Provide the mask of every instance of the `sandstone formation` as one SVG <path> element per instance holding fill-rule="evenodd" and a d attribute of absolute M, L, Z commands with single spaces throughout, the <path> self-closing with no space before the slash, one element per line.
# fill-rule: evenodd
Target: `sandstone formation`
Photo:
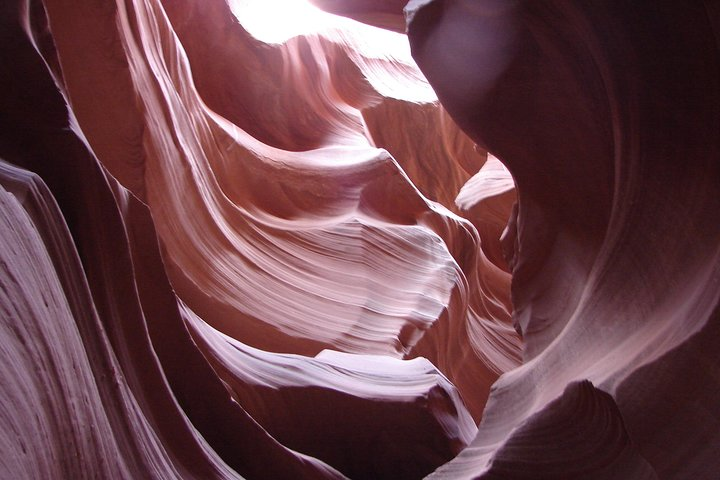
<path fill-rule="evenodd" d="M 263 0 L 10 0 L 0 5 L 0 359 L 0 478 L 246 478 L 251 479 L 584 478 L 712 479 L 720 470 L 720 364 L 714 346 L 720 324 L 720 124 L 720 9 L 715 2 L 608 2 L 425 0 L 312 0 L 330 12 L 355 19 L 274 42 L 254 37 L 247 12 Z"/>
<path fill-rule="evenodd" d="M 524 366 L 505 374 L 494 386 L 475 441 L 455 459 L 439 469 L 431 478 L 715 478 L 718 473 L 720 398 L 717 394 L 719 357 L 712 347 L 719 329 L 720 177 L 720 68 L 717 2 L 593 2 L 530 1 L 508 2 L 457 1 L 410 1 L 409 36 L 416 60 L 452 117 L 477 142 L 500 159 L 514 175 L 519 200 L 503 239 L 512 273 L 513 320 L 523 337 Z"/>

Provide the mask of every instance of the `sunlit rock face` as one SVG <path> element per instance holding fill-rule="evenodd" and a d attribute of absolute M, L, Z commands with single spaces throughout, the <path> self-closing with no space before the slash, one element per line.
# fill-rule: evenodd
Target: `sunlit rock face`
<path fill-rule="evenodd" d="M 510 274 L 499 239 L 514 202 L 513 182 L 504 167 L 456 127 L 411 57 L 406 36 L 380 30 L 380 48 L 367 40 L 373 28 L 339 19 L 359 30 L 330 28 L 280 40 L 255 38 L 245 14 L 261 3 L 209 1 L 16 0 L 2 3 L 0 57 L 5 72 L 0 78 L 0 274 L 1 478 L 143 478 L 412 479 L 426 476 L 458 455 L 475 438 L 492 383 L 521 364 L 521 340 L 511 321 Z M 397 20 L 395 7 L 384 13 Z"/>
<path fill-rule="evenodd" d="M 443 478 L 713 479 L 720 470 L 720 367 L 717 356 L 720 243 L 720 115 L 719 9 L 713 2 L 636 2 L 629 6 L 605 2 L 417 0 L 406 6 L 408 38 L 403 1 L 313 0 L 318 6 L 364 23 L 314 14 L 312 29 L 297 6 L 271 9 L 264 0 L 10 0 L 0 6 L 0 315 L 0 478 L 394 479 Z M 263 31 L 249 15 L 264 9 L 295 29 L 285 37 Z"/>

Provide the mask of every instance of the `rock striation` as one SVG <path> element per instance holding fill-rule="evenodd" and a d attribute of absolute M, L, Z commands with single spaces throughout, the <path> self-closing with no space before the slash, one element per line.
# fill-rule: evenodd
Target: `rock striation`
<path fill-rule="evenodd" d="M 0 5 L 0 274 L 0 478 L 356 479 L 481 478 L 711 479 L 720 471 L 720 404 L 715 343 L 720 325 L 720 162 L 720 9 L 711 1 L 572 4 L 553 0 L 513 1 L 421 0 L 389 2 L 312 0 L 327 11 L 353 18 L 276 42 L 253 36 L 248 13 L 256 0 L 9 0 Z M 378 34 L 382 49 L 368 40 Z"/>
<path fill-rule="evenodd" d="M 485 163 L 487 155 L 461 133 L 438 104 L 432 89 L 409 57 L 375 51 L 361 41 L 363 33 L 329 30 L 270 45 L 251 36 L 224 1 L 188 2 L 82 0 L 78 2 L 19 0 L 3 4 L 1 57 L 6 73 L 1 79 L 2 291 L 2 474 L 3 478 L 420 478 L 455 457 L 473 438 L 492 382 L 520 363 L 520 340 L 510 324 L 509 273 L 488 259 L 473 217 L 462 218 L 453 201 L 463 184 Z M 416 134 L 390 134 L 402 122 Z"/>
<path fill-rule="evenodd" d="M 523 366 L 504 375 L 494 386 L 475 440 L 458 457 L 441 468 L 430 478 L 714 478 L 718 471 L 720 400 L 717 395 L 718 356 L 709 348 L 720 324 L 718 305 L 720 229 L 718 223 L 720 175 L 718 12 L 717 2 L 636 2 L 632 6 L 615 3 L 574 3 L 553 1 L 477 2 L 459 1 L 412 1 L 407 7 L 412 53 L 450 115 L 476 141 L 505 164 L 515 179 L 518 201 L 502 241 L 512 273 L 513 322 L 523 338 Z"/>

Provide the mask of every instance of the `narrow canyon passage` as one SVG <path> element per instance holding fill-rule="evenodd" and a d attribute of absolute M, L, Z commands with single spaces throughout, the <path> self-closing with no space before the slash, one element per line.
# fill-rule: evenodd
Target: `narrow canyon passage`
<path fill-rule="evenodd" d="M 0 478 L 495 479 L 715 478 L 720 470 L 720 360 L 715 352 L 720 288 L 720 124 L 719 8 L 712 1 L 571 4 L 563 1 L 427 0 L 316 0 L 312 3 L 250 0 L 11 0 L 0 6 L 0 128 L 0 427 Z"/>

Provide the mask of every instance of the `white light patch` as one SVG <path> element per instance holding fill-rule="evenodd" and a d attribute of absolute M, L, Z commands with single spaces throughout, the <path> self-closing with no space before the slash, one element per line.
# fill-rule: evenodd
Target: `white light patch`
<path fill-rule="evenodd" d="M 305 0 L 229 0 L 229 4 L 232 11 L 246 30 L 257 39 L 267 43 L 282 43 L 293 37 L 300 35 L 315 33 L 332 28 L 343 27 L 346 19 L 328 13 L 321 10 Z"/>
<path fill-rule="evenodd" d="M 348 18 L 331 14 L 320 9 L 306 0 L 228 0 L 231 10 L 241 24 L 252 36 L 265 43 L 280 44 L 300 35 L 319 35 L 330 41 L 343 46 L 353 62 L 358 66 L 368 80 L 381 95 L 411 102 L 435 102 L 437 98 L 434 92 L 418 69 L 412 57 L 407 36 L 403 34 L 364 24 Z"/>

